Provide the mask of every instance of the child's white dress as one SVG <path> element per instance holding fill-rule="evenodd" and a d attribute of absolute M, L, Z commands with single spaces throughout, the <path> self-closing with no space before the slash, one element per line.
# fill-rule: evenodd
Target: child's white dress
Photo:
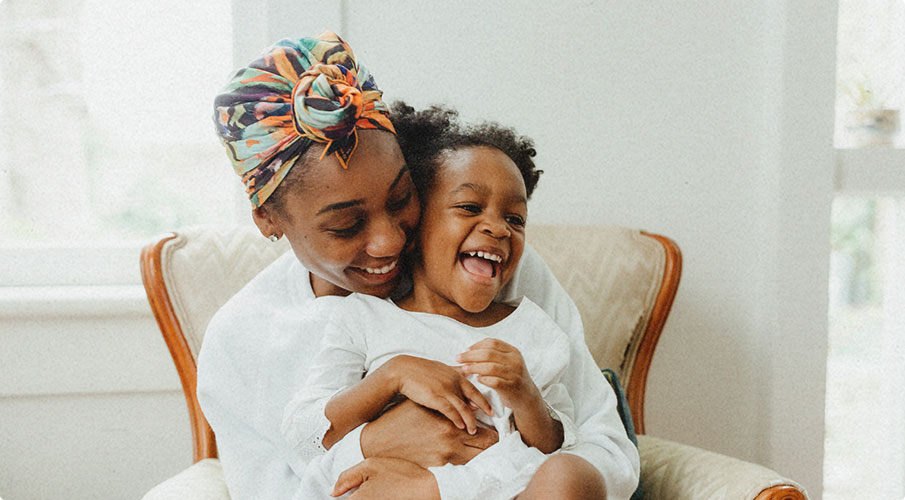
<path fill-rule="evenodd" d="M 322 438 L 331 425 L 324 415 L 325 405 L 336 393 L 360 381 L 362 377 L 396 356 L 405 354 L 434 360 L 456 366 L 455 356 L 484 338 L 496 338 L 514 346 L 520 351 L 528 370 L 554 417 L 563 424 L 565 438 L 561 449 L 567 449 L 576 442 L 572 400 L 561 380 L 569 364 L 570 350 L 568 337 L 540 307 L 524 297 L 511 314 L 496 324 L 485 327 L 471 327 L 444 316 L 405 311 L 389 301 L 362 294 L 355 294 L 344 298 L 325 297 L 322 306 L 332 308 L 330 322 L 304 388 L 297 393 L 285 410 L 282 429 L 291 446 L 307 460 L 323 454 Z M 510 499 L 522 492 L 546 456 L 537 449 L 526 446 L 511 421 L 511 410 L 503 405 L 497 393 L 470 377 L 470 381 L 483 393 L 495 412 L 491 418 L 478 409 L 475 413 L 480 425 L 496 429 L 501 439 L 466 465 L 430 468 L 440 484 L 451 485 L 482 479 L 478 489 L 492 498 Z M 313 490 L 309 497 L 327 499 L 339 474 L 357 463 L 357 458 L 333 452 L 335 446 L 319 464 L 320 472 L 308 471 L 306 481 Z M 441 492 L 444 500 L 455 498 L 455 491 Z M 482 475 L 472 473 L 477 468 L 484 469 Z"/>

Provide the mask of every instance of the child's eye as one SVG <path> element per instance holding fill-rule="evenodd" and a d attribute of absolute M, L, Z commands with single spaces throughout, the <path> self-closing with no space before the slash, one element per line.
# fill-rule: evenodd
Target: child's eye
<path fill-rule="evenodd" d="M 480 206 L 475 204 L 463 204 L 456 207 L 457 208 L 463 210 L 472 214 L 479 214 L 482 210 Z"/>
<path fill-rule="evenodd" d="M 527 223 L 523 217 L 516 215 L 511 215 L 506 217 L 506 221 L 510 224 L 517 227 L 522 227 Z"/>
<path fill-rule="evenodd" d="M 350 226 L 344 228 L 334 229 L 328 229 L 327 231 L 338 237 L 343 238 L 349 238 L 353 237 L 359 233 L 362 229 L 364 225 L 364 219 L 359 219 L 356 223 Z"/>
<path fill-rule="evenodd" d="M 407 207 L 413 196 L 413 191 L 409 190 L 405 196 L 401 199 L 389 202 L 387 206 L 388 210 L 392 212 L 397 212 Z"/>

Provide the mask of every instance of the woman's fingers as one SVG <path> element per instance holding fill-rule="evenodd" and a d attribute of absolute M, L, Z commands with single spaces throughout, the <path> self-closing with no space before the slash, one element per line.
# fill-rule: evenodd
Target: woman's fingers
<path fill-rule="evenodd" d="M 471 405 L 483 411 L 487 416 L 493 416 L 493 410 L 490 404 L 482 393 L 469 381 L 463 378 L 461 388 L 464 396 L 469 401 Z"/>
<path fill-rule="evenodd" d="M 474 435 L 467 437 L 463 443 L 470 451 L 474 450 L 474 454 L 469 457 L 469 460 L 494 444 L 499 441 L 499 436 L 496 430 L 482 427 L 481 426 Z"/>
<path fill-rule="evenodd" d="M 366 470 L 368 462 L 364 461 L 342 472 L 339 476 L 334 486 L 331 496 L 338 497 L 344 494 L 353 488 L 360 486 L 367 478 Z"/>

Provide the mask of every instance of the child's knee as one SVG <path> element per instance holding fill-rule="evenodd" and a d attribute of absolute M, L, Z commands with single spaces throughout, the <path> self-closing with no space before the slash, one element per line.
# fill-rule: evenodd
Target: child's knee
<path fill-rule="evenodd" d="M 538 470 L 525 493 L 534 493 L 519 498 L 540 498 L 560 500 L 602 500 L 606 498 L 606 491 L 602 476 L 589 462 L 575 455 L 564 453 L 559 453 L 548 458 Z"/>

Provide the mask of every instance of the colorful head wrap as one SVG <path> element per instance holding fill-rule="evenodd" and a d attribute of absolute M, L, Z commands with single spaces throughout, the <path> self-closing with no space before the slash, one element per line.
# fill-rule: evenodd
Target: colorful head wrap
<path fill-rule="evenodd" d="M 314 38 L 286 39 L 279 41 L 248 66 L 239 70 L 215 100 L 215 120 L 218 133 L 237 174 L 241 176 L 253 207 L 261 207 L 290 170 L 314 142 L 327 144 L 323 155 L 336 154 L 344 169 L 357 146 L 357 128 L 382 130 L 396 133 L 389 119 L 389 110 L 381 99 L 382 93 L 365 67 L 355 61 L 351 47 L 334 33 L 328 31 Z"/>

